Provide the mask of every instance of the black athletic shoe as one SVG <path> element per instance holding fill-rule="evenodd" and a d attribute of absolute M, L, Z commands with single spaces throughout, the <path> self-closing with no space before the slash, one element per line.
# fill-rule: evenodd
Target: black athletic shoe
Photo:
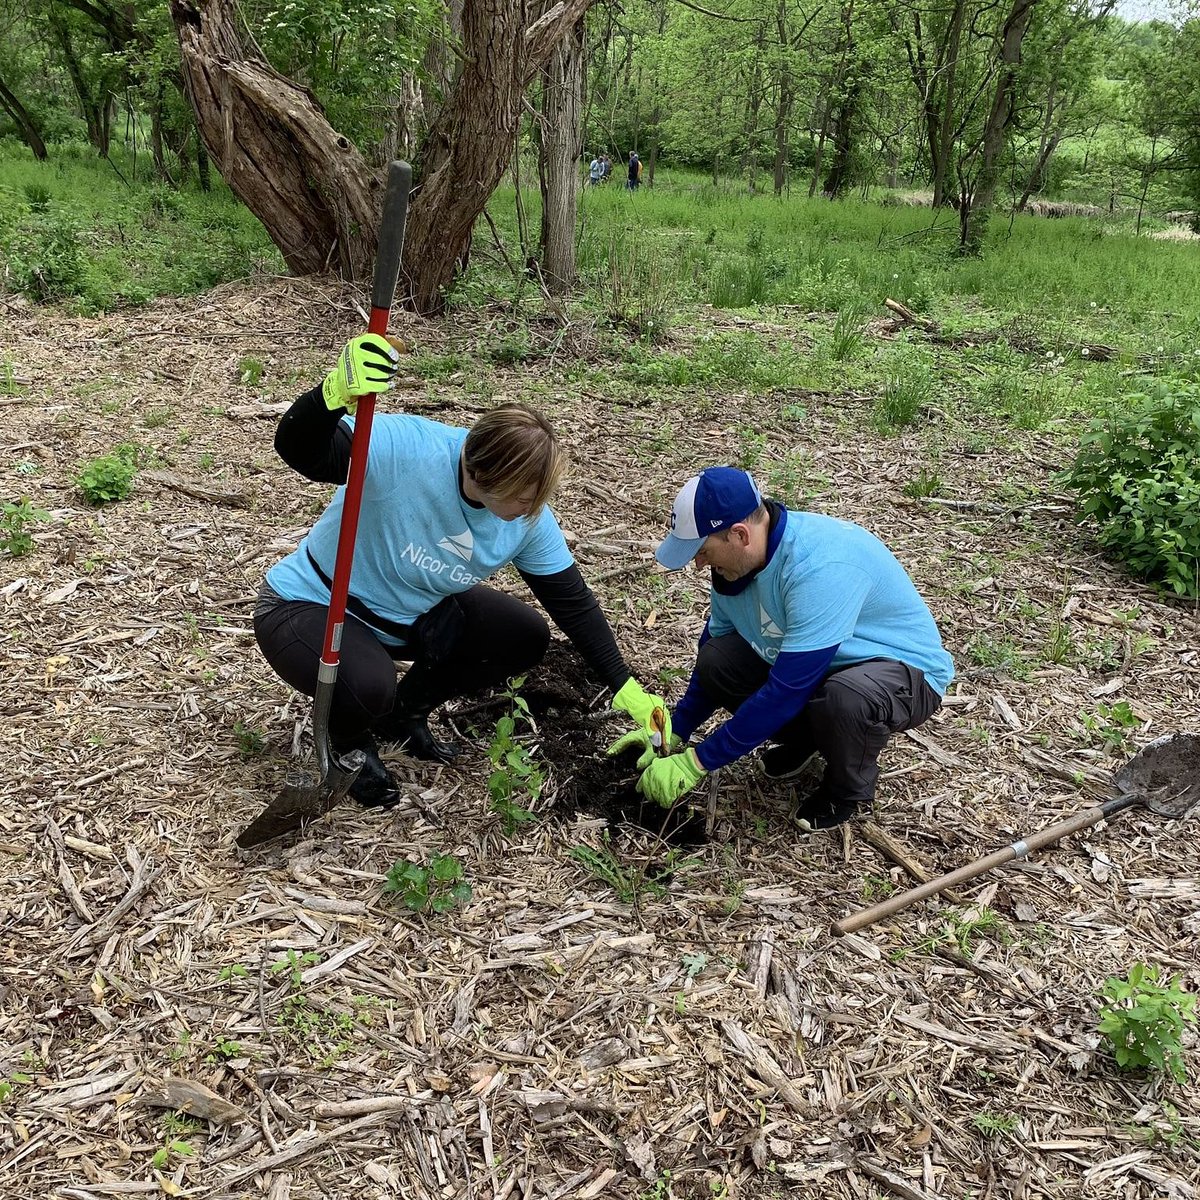
<path fill-rule="evenodd" d="M 377 808 L 390 809 L 400 802 L 401 796 L 395 779 L 380 758 L 374 746 L 358 746 L 366 756 L 364 764 L 347 794 L 364 808 Z"/>
<path fill-rule="evenodd" d="M 807 747 L 793 744 L 783 744 L 770 747 L 763 752 L 760 758 L 761 772 L 765 778 L 776 781 L 791 780 L 800 775 L 815 756 L 816 752 Z"/>
<path fill-rule="evenodd" d="M 374 727 L 377 734 L 384 741 L 396 743 L 398 748 L 410 758 L 446 764 L 453 762 L 459 756 L 459 747 L 454 743 L 441 741 L 433 736 L 424 717 L 405 719 L 390 716 L 385 718 Z"/>
<path fill-rule="evenodd" d="M 852 799 L 840 798 L 831 798 L 819 788 L 811 795 L 799 800 L 793 816 L 795 824 L 805 831 L 815 831 L 835 828 L 854 816 L 857 810 L 857 802 Z"/>

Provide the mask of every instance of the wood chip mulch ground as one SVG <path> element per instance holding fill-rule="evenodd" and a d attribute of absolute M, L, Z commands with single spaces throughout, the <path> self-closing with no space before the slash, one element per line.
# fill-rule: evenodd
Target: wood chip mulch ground
<path fill-rule="evenodd" d="M 678 484 L 702 464 L 748 461 L 769 491 L 866 525 L 893 546 L 931 604 L 960 672 L 938 717 L 889 748 L 875 813 L 832 833 L 805 835 L 790 824 L 788 791 L 763 786 L 749 762 L 726 769 L 696 801 L 703 837 L 680 847 L 589 807 L 575 785 L 623 728 L 581 677 L 571 754 L 553 753 L 556 709 L 535 714 L 549 778 L 535 821 L 508 835 L 488 805 L 486 752 L 495 710 L 468 700 L 451 707 L 442 729 L 467 741 L 461 767 L 435 768 L 390 755 L 406 798 L 388 814 L 343 806 L 297 840 L 241 855 L 232 840 L 296 767 L 308 766 L 308 700 L 289 693 L 260 659 L 249 625 L 263 571 L 297 542 L 328 496 L 276 460 L 271 441 L 278 407 L 319 376 L 359 320 L 348 293 L 330 282 L 258 280 L 123 315 L 75 319 L 0 297 L 1 347 L 16 382 L 0 400 L 5 499 L 26 495 L 49 513 L 28 556 L 0 559 L 4 786 L 0 823 L 0 1195 L 85 1200 L 130 1196 L 362 1198 L 827 1197 L 1193 1197 L 1200 1182 L 1200 1054 L 1185 1040 L 1187 1082 L 1118 1071 L 1096 1034 L 1099 986 L 1148 961 L 1200 992 L 1196 826 L 1135 810 L 1055 848 L 840 940 L 830 922 L 913 881 L 903 866 L 940 874 L 1112 793 L 1112 774 L 1138 747 L 1171 730 L 1200 731 L 1200 639 L 1195 608 L 1167 600 L 1100 558 L 1053 479 L 1070 446 L 1064 434 L 954 427 L 940 416 L 893 438 L 869 432 L 869 398 L 852 394 L 694 395 L 671 402 L 567 381 L 569 336 L 552 359 L 460 373 L 392 398 L 434 418 L 466 424 L 500 393 L 542 403 L 571 445 L 576 468 L 555 507 L 635 669 L 678 697 L 707 605 L 700 575 L 657 571 L 651 552 Z M 437 916 L 413 915 L 382 889 L 393 863 L 457 854 L 473 893 L 465 907 Z M 142 468 L 128 500 L 92 509 L 74 486 L 80 464 L 127 441 L 142 447 Z M 468 351 L 494 314 L 459 314 L 439 325 L 401 316 L 394 325 L 427 352 Z M 941 481 L 928 498 L 904 493 L 922 470 Z"/>

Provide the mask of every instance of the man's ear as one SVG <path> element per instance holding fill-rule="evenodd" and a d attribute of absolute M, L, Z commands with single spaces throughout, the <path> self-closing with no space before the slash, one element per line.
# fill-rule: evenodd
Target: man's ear
<path fill-rule="evenodd" d="M 738 522 L 730 527 L 730 531 L 736 538 L 740 547 L 744 548 L 748 547 L 751 541 L 751 533 L 749 525 L 744 522 Z"/>

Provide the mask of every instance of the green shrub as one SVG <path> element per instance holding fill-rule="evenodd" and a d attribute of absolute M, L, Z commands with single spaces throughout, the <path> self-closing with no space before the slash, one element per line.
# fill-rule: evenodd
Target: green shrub
<path fill-rule="evenodd" d="M 78 485 L 86 500 L 93 505 L 97 505 L 123 499 L 129 495 L 137 468 L 137 452 L 134 446 L 124 445 L 117 448 L 114 453 L 94 459 L 85 464 L 77 478 Z"/>
<path fill-rule="evenodd" d="M 19 217 L 0 231 L 0 252 L 6 261 L 9 286 L 38 302 L 80 295 L 86 291 L 86 272 L 78 228 L 66 214 L 61 212 L 51 216 L 36 211 Z"/>
<path fill-rule="evenodd" d="M 1163 382 L 1152 394 L 1131 396 L 1091 423 L 1081 437 L 1081 449 L 1062 481 L 1078 493 L 1081 517 L 1098 523 L 1100 543 L 1128 565 L 1137 575 L 1159 582 L 1179 595 L 1200 596 L 1200 384 Z"/>
<path fill-rule="evenodd" d="M 1186 1079 L 1182 1058 L 1181 1037 L 1185 1024 L 1196 1022 L 1196 997 L 1183 992 L 1177 976 L 1160 985 L 1158 968 L 1135 962 L 1124 980 L 1114 977 L 1107 978 L 1101 990 L 1108 1003 L 1101 1010 L 1098 1031 L 1111 1043 L 1118 1066 L 1130 1070 L 1151 1068 L 1170 1073 L 1179 1084 Z"/>

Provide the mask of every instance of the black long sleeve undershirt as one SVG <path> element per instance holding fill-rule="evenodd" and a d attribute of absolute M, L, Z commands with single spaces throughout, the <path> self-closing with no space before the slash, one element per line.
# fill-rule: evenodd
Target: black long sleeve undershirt
<path fill-rule="evenodd" d="M 275 450 L 286 464 L 311 481 L 341 485 L 347 482 L 353 431 L 341 421 L 346 414 L 346 409 L 330 410 L 325 404 L 321 387 L 317 386 L 299 396 L 279 421 L 275 437 Z"/>
<path fill-rule="evenodd" d="M 574 563 L 566 569 L 550 575 L 532 575 L 522 571 L 518 572 L 559 629 L 568 637 L 600 680 L 616 692 L 631 676 L 597 600 Z M 342 420 L 346 410 L 331 411 L 325 404 L 320 386 L 301 394 L 281 418 L 275 434 L 275 449 L 286 464 L 313 482 L 342 485 L 347 481 L 353 432 Z"/>
<path fill-rule="evenodd" d="M 519 571 L 522 578 L 554 622 L 571 641 L 600 680 L 616 692 L 632 675 L 622 656 L 609 625 L 594 594 L 586 584 L 577 565 L 573 565 L 552 575 L 534 575 Z"/>

